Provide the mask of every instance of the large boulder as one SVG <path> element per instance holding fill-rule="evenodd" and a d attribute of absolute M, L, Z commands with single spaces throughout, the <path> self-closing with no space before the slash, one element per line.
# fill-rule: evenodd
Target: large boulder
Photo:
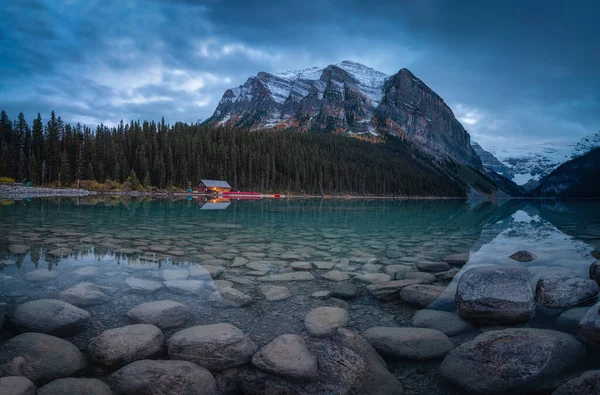
<path fill-rule="evenodd" d="M 579 323 L 578 328 L 577 335 L 579 339 L 585 343 L 593 345 L 600 345 L 600 302 L 589 308 Z"/>
<path fill-rule="evenodd" d="M 56 379 L 71 376 L 88 367 L 85 356 L 74 345 L 60 338 L 40 333 L 23 333 L 8 340 L 0 350 L 0 376 L 23 376 L 37 384 L 43 384 Z"/>
<path fill-rule="evenodd" d="M 461 318 L 482 325 L 499 325 L 519 323 L 528 321 L 534 314 L 535 306 L 531 284 L 530 274 L 525 268 L 514 266 L 503 267 L 493 266 L 472 268 L 461 275 L 457 288 L 456 297 L 457 310 Z"/>
<path fill-rule="evenodd" d="M 5 395 L 36 395 L 36 388 L 33 382 L 25 377 L 19 376 L 10 376 L 6 377 L 0 377 L 0 394 Z"/>
<path fill-rule="evenodd" d="M 574 336 L 564 333 L 550 330 L 529 328 L 517 329 L 512 328 L 483 333 L 471 341 L 463 344 L 451 351 L 443 360 L 440 371 L 443 377 L 463 390 L 470 393 L 487 394 L 542 392 L 554 387 L 561 378 L 579 361 L 585 357 L 585 348 Z"/>
<path fill-rule="evenodd" d="M 202 325 L 188 328 L 176 333 L 168 339 L 167 343 L 169 355 L 172 359 L 179 359 L 193 362 L 214 372 L 223 370 L 232 367 L 242 365 L 248 362 L 257 349 L 256 344 L 250 339 L 237 327 L 224 323 L 209 325 Z"/>
<path fill-rule="evenodd" d="M 148 295 L 162 288 L 162 283 L 155 281 L 137 278 L 130 277 L 125 280 L 124 291 L 128 293 L 135 294 Z"/>
<path fill-rule="evenodd" d="M 454 312 L 439 311 L 439 310 L 424 309 L 415 312 L 409 323 L 414 327 L 435 329 L 449 336 L 453 336 L 474 330 L 475 328 L 467 322 L 463 320 Z"/>
<path fill-rule="evenodd" d="M 198 280 L 170 280 L 168 281 L 164 281 L 164 284 L 167 289 L 173 293 L 183 295 L 199 295 L 205 287 L 206 283 L 202 281 Z"/>
<path fill-rule="evenodd" d="M 329 336 L 335 332 L 337 328 L 344 327 L 348 320 L 348 313 L 346 310 L 336 307 L 318 307 L 311 310 L 305 317 L 304 322 L 306 328 L 311 335 L 318 337 L 325 337 Z"/>
<path fill-rule="evenodd" d="M 540 277 L 537 283 L 536 290 L 536 302 L 544 307 L 553 308 L 567 308 L 582 304 L 593 300 L 597 297 L 599 289 L 597 283 L 593 280 L 581 278 L 569 273 L 552 273 Z"/>
<path fill-rule="evenodd" d="M 97 362 L 110 367 L 118 367 L 135 361 L 149 358 L 158 354 L 163 350 L 164 339 L 163 334 L 159 328 L 153 325 L 147 324 L 136 324 L 107 330 L 91 340 L 88 346 L 88 350 L 92 359 Z"/>
<path fill-rule="evenodd" d="M 176 328 L 182 326 L 189 315 L 190 311 L 189 307 L 181 303 L 168 300 L 160 300 L 141 304 L 128 311 L 129 322 L 135 323 L 148 324 L 154 325 L 162 330 L 167 329 Z"/>
<path fill-rule="evenodd" d="M 595 248 L 597 249 L 594 249 L 591 253 L 592 256 L 596 259 L 600 260 L 600 248 Z"/>
<path fill-rule="evenodd" d="M 331 337 L 324 339 L 311 339 L 319 342 L 313 348 L 317 358 L 319 371 L 317 379 L 312 381 L 301 381 L 256 369 L 243 371 L 241 375 L 243 394 L 248 395 L 315 394 L 343 394 L 400 395 L 404 393 L 401 383 L 387 370 L 386 364 L 382 358 L 364 338 L 344 328 L 339 328 Z"/>
<path fill-rule="evenodd" d="M 252 357 L 251 361 L 254 366 L 264 371 L 292 379 L 305 380 L 312 380 L 316 378 L 318 374 L 318 367 L 317 360 L 309 351 L 303 338 L 297 335 L 290 334 L 286 334 L 278 337 L 261 349 Z"/>
<path fill-rule="evenodd" d="M 38 391 L 38 395 L 62 395 L 66 394 L 71 395 L 112 395 L 113 393 L 109 386 L 100 380 L 92 378 L 64 378 L 62 379 L 58 379 L 42 387 Z"/>
<path fill-rule="evenodd" d="M 556 322 L 557 327 L 561 330 L 571 333 L 576 333 L 581 320 L 585 315 L 589 309 L 589 307 L 576 307 L 564 311 L 557 317 Z"/>
<path fill-rule="evenodd" d="M 589 270 L 589 278 L 595 281 L 599 284 L 600 284 L 600 258 L 590 265 Z"/>
<path fill-rule="evenodd" d="M 85 329 L 90 320 L 90 313 L 84 310 L 65 302 L 54 299 L 39 299 L 19 305 L 15 310 L 11 321 L 19 331 L 24 332 L 29 331 L 57 335 L 70 335 Z"/>
<path fill-rule="evenodd" d="M 556 389 L 551 395 L 572 395 L 595 394 L 600 394 L 600 370 L 591 370 L 585 372 L 580 376 L 565 383 Z"/>
<path fill-rule="evenodd" d="M 446 287 L 424 284 L 415 284 L 403 287 L 400 291 L 400 299 L 407 304 L 421 308 L 425 308 L 435 301 L 442 293 Z"/>
<path fill-rule="evenodd" d="M 455 347 L 448 337 L 443 333 L 434 329 L 405 327 L 401 328 L 397 327 L 373 327 L 364 331 L 362 335 L 380 354 L 399 358 L 421 360 L 437 358 L 441 358 Z"/>
<path fill-rule="evenodd" d="M 217 395 L 217 386 L 214 376 L 206 369 L 188 361 L 172 360 L 140 360 L 123 367 L 109 377 L 108 381 L 115 393 L 127 395 L 160 395 L 164 394 L 177 395 L 197 394 L 202 395 Z"/>
<path fill-rule="evenodd" d="M 83 282 L 63 291 L 59 295 L 59 299 L 76 306 L 83 307 L 103 304 L 110 301 L 110 297 L 105 292 L 111 292 L 111 288 L 99 286 L 88 282 Z"/>

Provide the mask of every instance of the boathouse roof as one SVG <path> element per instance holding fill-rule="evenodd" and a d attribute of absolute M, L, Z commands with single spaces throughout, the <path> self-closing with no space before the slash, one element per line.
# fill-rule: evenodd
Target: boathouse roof
<path fill-rule="evenodd" d="M 199 181 L 207 187 L 224 188 L 231 188 L 230 184 L 228 182 L 219 180 L 201 180 Z"/>

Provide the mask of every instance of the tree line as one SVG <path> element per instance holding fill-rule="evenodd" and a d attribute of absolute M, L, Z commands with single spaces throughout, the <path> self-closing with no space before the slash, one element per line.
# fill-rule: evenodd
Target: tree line
<path fill-rule="evenodd" d="M 3 110 L 0 118 L 0 176 L 11 177 L 18 181 L 30 181 L 35 185 L 52 185 L 71 186 L 80 181 L 89 180 L 101 183 L 109 181 L 165 189 L 172 187 L 187 188 L 204 178 L 228 180 L 235 190 L 321 194 L 346 193 L 409 196 L 465 196 L 465 185 L 447 173 L 442 166 L 421 155 L 409 142 L 389 137 L 378 143 L 367 142 L 346 136 L 318 133 L 300 133 L 292 131 L 267 131 L 255 132 L 229 127 L 215 127 L 199 123 L 195 124 L 177 123 L 169 125 L 164 122 L 144 121 L 121 122 L 116 126 L 99 125 L 93 128 L 86 125 L 66 123 L 53 112 L 47 122 L 38 114 L 30 126 L 22 113 L 12 122 Z"/>

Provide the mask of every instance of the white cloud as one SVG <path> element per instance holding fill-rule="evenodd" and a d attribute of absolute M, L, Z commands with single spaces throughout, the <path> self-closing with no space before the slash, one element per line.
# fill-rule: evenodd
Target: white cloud
<path fill-rule="evenodd" d="M 220 59 L 226 57 L 237 55 L 241 55 L 255 61 L 275 61 L 280 59 L 280 54 L 276 53 L 270 53 L 261 49 L 250 47 L 243 43 L 238 42 L 228 43 L 221 43 L 217 40 L 211 37 L 210 39 L 199 41 L 197 54 L 201 57 L 211 59 Z"/>

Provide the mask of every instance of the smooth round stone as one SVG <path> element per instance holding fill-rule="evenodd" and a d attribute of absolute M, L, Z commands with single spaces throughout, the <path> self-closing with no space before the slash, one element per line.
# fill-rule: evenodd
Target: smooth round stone
<path fill-rule="evenodd" d="M 330 296 L 341 299 L 351 299 L 355 297 L 358 293 L 358 288 L 350 283 L 341 283 L 332 288 Z"/>
<path fill-rule="evenodd" d="M 141 304 L 128 311 L 129 322 L 135 323 L 150 324 L 155 326 L 162 330 L 180 327 L 184 324 L 190 313 L 189 307 L 181 303 L 168 300 L 160 300 Z"/>
<path fill-rule="evenodd" d="M 168 290 L 173 293 L 183 295 L 198 295 L 202 291 L 205 286 L 205 282 L 198 280 L 191 280 L 174 280 L 166 281 L 163 283 Z"/>
<path fill-rule="evenodd" d="M 230 266 L 231 267 L 238 267 L 243 266 L 247 264 L 249 260 L 247 258 L 239 256 L 236 256 L 233 260 Z"/>
<path fill-rule="evenodd" d="M 433 273 L 442 272 L 446 271 L 450 269 L 450 267 L 447 262 L 443 262 L 423 261 L 425 262 L 420 262 L 416 263 L 416 268 L 421 271 L 426 272 Z"/>
<path fill-rule="evenodd" d="M 391 276 L 387 274 L 383 273 L 366 273 L 368 274 L 364 274 L 358 275 L 354 278 L 355 280 L 369 284 L 373 284 L 390 281 L 391 280 Z"/>
<path fill-rule="evenodd" d="M 581 278 L 567 273 L 552 273 L 552 274 L 541 276 L 537 282 L 536 291 L 536 302 L 544 307 L 555 308 L 566 308 L 575 306 L 595 299 L 599 291 L 598 284 L 593 280 Z"/>
<path fill-rule="evenodd" d="M 384 273 L 389 275 L 398 279 L 402 279 L 403 277 L 402 276 L 407 272 L 411 271 L 411 268 L 407 266 L 403 265 L 388 265 L 383 267 L 383 271 Z"/>
<path fill-rule="evenodd" d="M 350 279 L 350 275 L 346 273 L 337 270 L 333 270 L 328 272 L 321 275 L 321 277 L 331 281 L 342 282 L 340 281 L 345 281 Z"/>
<path fill-rule="evenodd" d="M 372 327 L 363 332 L 362 335 L 381 354 L 400 358 L 422 360 L 428 359 L 441 358 L 455 347 L 446 334 L 436 330 L 426 328 Z"/>
<path fill-rule="evenodd" d="M 403 287 L 400 291 L 400 299 L 406 303 L 421 308 L 425 308 L 435 301 L 441 294 L 444 291 L 445 287 L 425 284 L 416 284 L 414 285 L 410 285 Z"/>
<path fill-rule="evenodd" d="M 73 274 L 78 277 L 83 278 L 92 278 L 97 276 L 101 273 L 100 272 L 99 268 L 92 266 L 87 266 L 73 271 Z"/>
<path fill-rule="evenodd" d="M 413 279 L 418 280 L 422 280 L 423 283 L 432 283 L 438 280 L 435 274 L 430 273 L 414 271 L 409 271 L 405 273 L 404 274 L 402 278 L 398 278 L 399 273 L 396 274 L 396 278 L 397 280 L 406 279 L 408 280 Z"/>
<path fill-rule="evenodd" d="M 160 275 L 161 273 L 161 278 L 163 281 L 176 280 L 183 280 L 187 279 L 190 275 L 189 271 L 188 270 L 166 269 L 162 269 Z"/>
<path fill-rule="evenodd" d="M 278 337 L 261 349 L 252 357 L 251 362 L 254 366 L 264 371 L 284 377 L 301 380 L 312 380 L 316 378 L 318 374 L 318 369 L 317 360 L 309 351 L 303 338 L 297 335 L 289 334 L 285 334 Z"/>
<path fill-rule="evenodd" d="M 301 262 L 294 262 L 289 266 L 295 271 L 309 271 L 313 269 L 312 263 L 308 262 L 303 262 L 299 261 Z"/>
<path fill-rule="evenodd" d="M 564 311 L 557 317 L 556 321 L 556 325 L 562 330 L 568 332 L 576 332 L 579 324 L 582 319 L 585 315 L 589 309 L 589 307 L 576 307 Z"/>
<path fill-rule="evenodd" d="M 600 260 L 597 260 L 589 266 L 589 278 L 595 281 L 599 284 L 600 284 Z"/>
<path fill-rule="evenodd" d="M 247 363 L 257 350 L 256 344 L 250 339 L 237 327 L 224 323 L 219 324 L 203 325 L 188 328 L 176 333 L 167 340 L 169 356 L 173 359 L 179 359 L 193 362 L 212 371 L 220 371 Z"/>
<path fill-rule="evenodd" d="M 332 292 L 328 291 L 324 290 L 326 291 L 317 291 L 311 294 L 311 297 L 317 299 L 326 299 L 330 297 L 331 293 Z"/>
<path fill-rule="evenodd" d="M 516 252 L 509 256 L 509 258 L 519 262 L 528 262 L 532 261 L 538 257 L 534 254 L 528 251 L 524 250 L 521 250 Z"/>
<path fill-rule="evenodd" d="M 58 274 L 55 270 L 51 271 L 47 269 L 37 269 L 27 273 L 23 276 L 27 281 L 34 282 L 44 282 L 52 280 L 57 278 Z"/>
<path fill-rule="evenodd" d="M 61 379 L 58 379 L 50 383 L 45 385 L 38 390 L 38 395 L 62 395 L 66 394 L 71 395 L 112 395 L 113 393 L 109 386 L 100 380 L 92 378 L 65 378 Z"/>
<path fill-rule="evenodd" d="M 470 269 L 463 273 L 458 283 L 456 297 L 457 310 L 461 318 L 481 325 L 502 325 L 526 322 L 533 316 L 535 309 L 530 273 L 525 268 L 518 266 L 508 266 L 504 267 L 492 266 L 487 266 Z"/>
<path fill-rule="evenodd" d="M 279 301 L 287 299 L 292 295 L 287 287 L 271 285 L 263 285 L 259 287 L 260 291 L 265 298 L 269 301 Z"/>
<path fill-rule="evenodd" d="M 0 394 L 5 395 L 36 395 L 36 388 L 33 382 L 25 377 L 19 376 L 9 376 L 7 377 L 0 377 Z"/>
<path fill-rule="evenodd" d="M 24 245 L 20 244 L 11 244 L 10 246 L 9 244 L 9 249 L 10 253 L 17 255 L 21 255 L 26 254 L 29 249 L 29 246 Z"/>
<path fill-rule="evenodd" d="M 18 335 L 8 340 L 0 350 L 0 374 L 7 376 L 23 376 L 35 383 L 45 383 L 60 378 L 69 377 L 87 368 L 88 364 L 84 355 L 72 344 L 60 338 L 40 333 L 31 332 Z"/>
<path fill-rule="evenodd" d="M 585 372 L 580 376 L 565 383 L 556 389 L 551 395 L 573 395 L 596 394 L 600 394 L 600 370 L 591 370 Z"/>
<path fill-rule="evenodd" d="M 468 262 L 470 255 L 469 253 L 461 253 L 457 254 L 454 254 L 446 256 L 443 260 L 450 265 L 455 266 L 462 266 Z"/>
<path fill-rule="evenodd" d="M 137 278 L 130 277 L 125 280 L 125 291 L 128 293 L 137 294 L 148 295 L 153 293 L 162 287 L 161 283 L 156 281 L 148 280 Z"/>
<path fill-rule="evenodd" d="M 310 281 L 314 280 L 314 276 L 309 272 L 303 271 L 298 272 L 294 272 L 284 273 L 273 275 L 258 278 L 259 281 L 268 282 L 291 281 Z"/>
<path fill-rule="evenodd" d="M 125 365 L 134 361 L 148 358 L 157 354 L 162 350 L 164 341 L 163 334 L 159 328 L 153 325 L 145 324 L 136 324 L 107 330 L 91 340 L 88 347 L 88 350 L 93 360 L 104 365 L 113 367 Z"/>
<path fill-rule="evenodd" d="M 450 268 L 449 270 L 435 273 L 435 278 L 437 281 L 441 281 L 445 282 L 446 281 L 452 281 L 455 276 L 460 272 L 460 269 L 456 268 Z"/>
<path fill-rule="evenodd" d="M 579 323 L 578 327 L 577 336 L 581 341 L 587 344 L 596 345 L 600 345 L 600 302 L 589 308 Z"/>
<path fill-rule="evenodd" d="M 434 329 L 439 331 L 448 336 L 453 336 L 476 329 L 467 322 L 462 320 L 456 313 L 436 310 L 425 309 L 415 312 L 409 323 L 414 327 Z"/>
<path fill-rule="evenodd" d="M 110 297 L 101 290 L 107 287 L 100 287 L 92 283 L 84 282 L 85 283 L 80 283 L 59 293 L 59 298 L 63 301 L 70 303 L 76 306 L 83 307 L 103 304 L 110 301 Z"/>
<path fill-rule="evenodd" d="M 18 330 L 23 332 L 27 331 L 58 335 L 68 335 L 73 334 L 85 329 L 90 320 L 90 313 L 84 310 L 63 301 L 52 299 L 41 299 L 24 303 L 18 306 L 14 312 L 11 320 Z"/>
<path fill-rule="evenodd" d="M 313 264 L 317 269 L 322 270 L 329 270 L 333 268 L 336 264 L 336 262 L 328 261 L 316 261 L 318 262 L 313 262 Z"/>
<path fill-rule="evenodd" d="M 252 297 L 244 293 L 233 288 L 222 288 L 222 289 L 215 291 L 209 295 L 208 301 L 214 306 L 226 308 L 233 308 L 242 307 L 247 305 L 253 302 Z"/>
<path fill-rule="evenodd" d="M 214 278 L 217 278 L 220 274 L 224 272 L 224 268 L 220 266 L 214 265 L 202 264 L 204 265 L 191 265 L 188 270 L 191 277 L 196 278 L 201 278 L 206 280 L 210 280 Z"/>
<path fill-rule="evenodd" d="M 162 394 L 179 395 L 197 394 L 202 395 L 218 395 L 217 384 L 212 374 L 206 369 L 187 361 L 173 360 L 140 360 L 127 365 L 111 375 L 108 380 L 114 391 L 119 394 L 130 395 L 158 395 Z"/>
<path fill-rule="evenodd" d="M 585 348 L 574 336 L 560 332 L 542 329 L 524 328 L 520 329 L 512 328 L 486 332 L 452 350 L 443 360 L 440 370 L 443 377 L 466 392 L 485 394 L 543 392 L 554 387 L 556 382 L 586 356 Z"/>
<path fill-rule="evenodd" d="M 409 285 L 419 284 L 423 282 L 422 280 L 409 279 L 407 280 L 397 280 L 380 283 L 372 284 L 368 285 L 367 289 L 371 294 L 377 298 L 382 301 L 390 301 L 398 299 L 400 296 L 400 290 Z"/>
<path fill-rule="evenodd" d="M 318 337 L 327 337 L 333 334 L 337 328 L 344 327 L 348 320 L 348 313 L 346 310 L 336 307 L 319 307 L 312 310 L 305 316 L 304 323 L 306 328 L 311 335 Z"/>

